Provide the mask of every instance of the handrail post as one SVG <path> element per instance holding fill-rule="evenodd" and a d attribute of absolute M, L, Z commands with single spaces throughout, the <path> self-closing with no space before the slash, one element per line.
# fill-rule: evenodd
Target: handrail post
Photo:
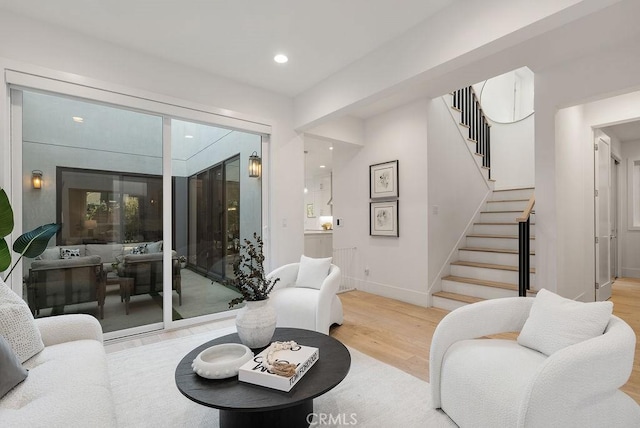
<path fill-rule="evenodd" d="M 527 293 L 530 288 L 530 218 L 527 217 L 526 221 L 520 221 L 519 224 L 519 297 L 526 297 Z"/>

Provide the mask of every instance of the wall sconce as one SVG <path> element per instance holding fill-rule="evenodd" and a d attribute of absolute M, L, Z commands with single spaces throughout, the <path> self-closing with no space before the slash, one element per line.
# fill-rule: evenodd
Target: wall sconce
<path fill-rule="evenodd" d="M 255 150 L 249 158 L 249 177 L 260 177 L 261 173 L 261 158 L 258 156 L 256 151 Z"/>
<path fill-rule="evenodd" d="M 33 170 L 32 173 L 32 185 L 33 189 L 41 189 L 43 181 L 42 176 L 43 178 L 43 172 L 39 170 Z"/>

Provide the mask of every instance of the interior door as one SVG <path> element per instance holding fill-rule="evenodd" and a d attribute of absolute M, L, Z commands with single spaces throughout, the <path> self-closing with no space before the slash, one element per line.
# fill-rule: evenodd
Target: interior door
<path fill-rule="evenodd" d="M 619 276 L 618 269 L 618 240 L 617 236 L 618 226 L 618 173 L 619 161 L 612 157 L 610 165 L 611 167 L 610 174 L 611 178 L 610 195 L 611 202 L 610 207 L 610 228 L 611 230 L 610 237 L 611 281 L 613 282 Z"/>
<path fill-rule="evenodd" d="M 596 300 L 601 301 L 609 299 L 611 295 L 611 261 L 610 256 L 611 234 L 611 211 L 610 207 L 611 203 L 610 193 L 611 185 L 611 152 L 609 142 L 600 137 L 596 138 L 595 151 L 595 234 L 595 256 Z"/>

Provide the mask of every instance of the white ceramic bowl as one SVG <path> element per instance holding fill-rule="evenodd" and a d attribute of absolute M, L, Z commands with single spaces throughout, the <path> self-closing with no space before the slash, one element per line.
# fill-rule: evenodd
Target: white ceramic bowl
<path fill-rule="evenodd" d="M 192 368 L 195 373 L 202 377 L 210 379 L 221 379 L 231 377 L 238 375 L 239 368 L 246 362 L 253 358 L 254 354 L 247 346 L 240 344 L 230 343 L 217 345 L 207 348 L 197 355 L 192 364 Z"/>

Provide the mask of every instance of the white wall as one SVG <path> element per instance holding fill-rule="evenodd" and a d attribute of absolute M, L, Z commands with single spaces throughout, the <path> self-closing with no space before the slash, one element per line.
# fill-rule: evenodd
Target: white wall
<path fill-rule="evenodd" d="M 564 210 L 558 210 L 557 215 L 558 238 L 557 243 L 558 265 L 558 279 L 556 291 L 560 294 L 576 300 L 595 301 L 595 285 L 594 175 L 594 138 L 589 126 L 582 105 L 560 110 L 556 116 L 556 178 L 557 204 L 563 206 Z M 547 284 L 537 282 L 537 286 L 547 288 Z M 540 222 L 536 211 L 536 225 Z"/>
<path fill-rule="evenodd" d="M 436 280 L 435 291 L 439 289 L 439 279 L 444 273 L 448 273 L 448 260 L 450 255 L 489 192 L 489 188 L 477 165 L 473 153 L 469 150 L 467 141 L 460 132 L 459 127 L 452 117 L 450 107 L 440 98 L 429 101 L 428 122 L 428 156 L 427 160 L 428 178 L 428 282 L 431 286 Z"/>
<path fill-rule="evenodd" d="M 271 181 L 270 189 L 270 238 L 267 242 L 271 250 L 268 263 L 271 267 L 298 260 L 303 248 L 303 220 L 299 214 L 303 201 L 301 192 L 292 193 L 282 184 L 294 181 L 302 183 L 304 171 L 303 148 L 300 138 L 292 129 L 292 102 L 289 98 L 244 85 L 197 70 L 148 56 L 79 34 L 3 11 L 0 15 L 0 65 L 13 67 L 30 64 L 172 97 L 200 104 L 238 112 L 245 116 L 262 118 L 272 126 L 271 140 L 269 151 L 265 156 L 269 161 L 267 173 Z M 0 185 L 6 189 L 10 188 L 9 155 L 8 103 L 0 103 L 3 168 Z M 6 93 L 2 87 L 0 93 L 6 101 Z"/>
<path fill-rule="evenodd" d="M 492 123 L 491 130 L 491 178 L 495 180 L 495 190 L 526 187 L 533 187 L 535 183 L 535 114 L 522 120 L 511 124 Z"/>
<path fill-rule="evenodd" d="M 335 227 L 333 234 L 334 248 L 357 247 L 356 288 L 420 305 L 427 305 L 427 262 L 428 258 L 427 243 L 427 125 L 428 101 L 420 100 L 372 118 L 365 122 L 365 145 L 357 152 L 334 153 L 333 187 L 334 205 L 334 219 L 340 219 L 343 225 Z M 396 159 L 399 161 L 399 237 L 369 237 L 369 165 Z M 369 268 L 369 275 L 364 274 L 365 267 Z"/>

